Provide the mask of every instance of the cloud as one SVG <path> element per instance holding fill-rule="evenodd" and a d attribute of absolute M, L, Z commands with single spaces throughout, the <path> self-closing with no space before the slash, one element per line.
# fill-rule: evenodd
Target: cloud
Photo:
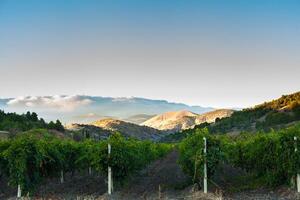
<path fill-rule="evenodd" d="M 135 102 L 135 98 L 133 97 L 116 97 L 112 99 L 112 102 Z"/>
<path fill-rule="evenodd" d="M 53 96 L 33 96 L 19 97 L 12 99 L 6 103 L 10 106 L 19 107 L 39 108 L 44 109 L 57 109 L 61 111 L 72 111 L 77 108 L 83 106 L 91 104 L 93 101 L 90 99 L 84 96 L 75 95 L 71 96 L 60 95 L 57 95 Z"/>

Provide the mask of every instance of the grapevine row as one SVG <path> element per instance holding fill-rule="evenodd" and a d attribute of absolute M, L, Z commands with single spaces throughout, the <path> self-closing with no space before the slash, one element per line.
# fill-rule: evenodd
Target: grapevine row
<path fill-rule="evenodd" d="M 299 124 L 292 127 L 276 131 L 272 131 L 267 133 L 263 132 L 255 133 L 244 133 L 237 136 L 219 135 L 213 135 L 209 134 L 207 129 L 197 129 L 179 144 L 180 155 L 179 158 L 179 162 L 183 170 L 193 178 L 194 182 L 201 183 L 203 176 L 203 170 L 204 162 L 207 161 L 208 175 L 210 178 L 214 173 L 220 163 L 226 162 L 247 172 L 252 174 L 263 182 L 267 186 L 276 186 L 286 184 L 290 184 L 291 180 L 295 179 L 296 175 L 300 173 L 300 124 Z M 203 137 L 207 138 L 207 153 L 205 156 L 203 150 Z"/>
<path fill-rule="evenodd" d="M 46 130 L 35 130 L 17 137 L 16 139 L 4 141 L 0 141 L 0 165 L 1 175 L 7 176 L 9 180 L 9 184 L 14 187 L 21 186 L 22 192 L 31 193 L 35 191 L 40 183 L 45 179 L 49 177 L 60 177 L 61 173 L 73 173 L 76 171 L 86 170 L 91 167 L 101 173 L 106 174 L 108 164 L 112 168 L 114 180 L 121 181 L 129 175 L 138 170 L 144 167 L 152 161 L 165 155 L 170 150 L 171 146 L 164 144 L 158 144 L 148 141 L 139 141 L 132 139 L 125 139 L 119 134 L 114 134 L 107 140 L 98 142 L 89 140 L 81 142 L 77 142 L 70 140 L 62 139 L 58 139 L 48 134 Z M 108 142 L 112 147 L 111 155 L 108 158 L 107 147 Z"/>

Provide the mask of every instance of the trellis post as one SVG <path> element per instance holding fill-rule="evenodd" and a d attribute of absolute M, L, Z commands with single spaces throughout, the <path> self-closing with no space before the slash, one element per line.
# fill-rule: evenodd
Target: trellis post
<path fill-rule="evenodd" d="M 108 164 L 108 194 L 111 195 L 112 191 L 112 171 L 110 166 Z M 111 150 L 111 146 L 108 142 L 108 158 L 110 158 Z"/>
<path fill-rule="evenodd" d="M 62 169 L 60 172 L 60 182 L 63 183 L 64 183 L 64 171 Z"/>
<path fill-rule="evenodd" d="M 204 183 L 204 193 L 207 193 L 207 158 L 206 160 L 207 152 L 207 142 L 206 137 L 203 137 L 204 143 L 204 181 L 203 179 Z"/>
<path fill-rule="evenodd" d="M 300 175 L 297 171 L 296 181 L 297 191 L 299 194 L 300 190 Z M 297 147 L 297 138 L 295 135 L 294 140 L 294 146 L 295 144 L 294 148 L 296 148 L 294 150 L 296 154 L 298 150 Z"/>
<path fill-rule="evenodd" d="M 17 197 L 17 198 L 21 198 L 21 188 L 20 184 L 18 184 Z"/>

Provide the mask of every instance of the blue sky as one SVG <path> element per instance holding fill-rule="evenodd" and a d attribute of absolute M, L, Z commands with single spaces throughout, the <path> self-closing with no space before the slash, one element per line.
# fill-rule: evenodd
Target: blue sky
<path fill-rule="evenodd" d="M 107 96 L 136 96 L 180 102 L 188 104 L 221 107 L 233 107 L 248 106 L 299 90 L 300 81 L 298 77 L 300 65 L 300 1 L 279 0 L 244 0 L 208 1 L 170 0 L 116 0 L 80 1 L 72 0 L 30 1 L 0 0 L 0 72 L 1 76 L 0 95 L 4 97 L 15 97 L 21 95 L 81 94 Z"/>

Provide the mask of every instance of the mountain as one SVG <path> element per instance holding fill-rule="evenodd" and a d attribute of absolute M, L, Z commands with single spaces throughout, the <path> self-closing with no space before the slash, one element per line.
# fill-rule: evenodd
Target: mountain
<path fill-rule="evenodd" d="M 134 115 L 129 117 L 125 119 L 123 119 L 124 121 L 133 123 L 137 124 L 141 124 L 151 118 L 155 116 L 156 115 L 137 114 L 139 115 Z"/>
<path fill-rule="evenodd" d="M 187 111 L 183 110 L 185 111 L 180 111 L 168 112 L 158 115 L 157 115 L 141 124 L 143 125 L 161 130 L 169 130 L 176 131 L 194 126 L 196 118 L 198 115 L 194 113 Z"/>
<path fill-rule="evenodd" d="M 75 124 L 70 124 L 66 126 L 66 129 L 72 134 L 72 138 L 75 140 L 81 140 L 87 138 L 89 138 L 97 140 L 107 139 L 113 132 L 100 127 L 95 126 L 86 124 L 77 124 L 73 123 Z"/>
<path fill-rule="evenodd" d="M 106 117 L 137 123 L 143 122 L 144 118 L 137 119 L 137 115 L 143 116 L 150 115 L 155 115 L 164 112 L 183 110 L 189 110 L 192 112 L 200 114 L 206 112 L 214 110 L 212 107 L 191 106 L 180 103 L 174 103 L 163 100 L 156 100 L 134 97 L 127 98 L 123 97 L 118 98 L 94 96 L 74 95 L 56 95 L 54 96 L 29 96 L 13 98 L 0 99 L 0 109 L 9 112 L 24 113 L 28 111 L 36 112 L 47 121 L 59 119 L 65 123 L 89 123 L 101 118 L 108 118 Z"/>
<path fill-rule="evenodd" d="M 143 125 L 161 130 L 169 130 L 173 132 L 179 131 L 181 130 L 193 128 L 195 125 L 200 124 L 206 122 L 210 122 L 208 123 L 214 122 L 217 118 L 221 118 L 230 116 L 233 112 L 233 110 L 225 109 L 219 109 L 221 110 L 217 110 L 205 113 L 200 115 L 189 111 L 184 110 L 182 111 L 168 112 L 155 116 L 152 118 L 148 120 L 141 124 Z"/>
<path fill-rule="evenodd" d="M 292 125 L 300 121 L 300 92 L 298 92 L 288 95 L 284 95 L 277 99 L 257 105 L 253 107 L 233 112 L 231 116 L 220 119 L 216 119 L 216 121 L 212 123 L 204 123 L 197 125 L 192 129 L 188 129 L 183 131 L 172 134 L 167 135 L 160 140 L 166 142 L 177 142 L 181 140 L 189 135 L 194 133 L 196 129 L 201 128 L 207 128 L 211 134 L 238 134 L 244 131 L 251 132 L 260 131 L 258 130 L 268 131 L 272 129 L 278 129 L 287 127 Z"/>
<path fill-rule="evenodd" d="M 117 131 L 119 132 L 126 137 L 133 137 L 138 139 L 142 139 L 157 140 L 161 138 L 163 136 L 167 134 L 167 133 L 150 127 L 142 126 L 135 124 L 119 120 L 113 119 L 102 119 L 91 123 L 90 125 L 91 125 L 112 131 Z"/>

